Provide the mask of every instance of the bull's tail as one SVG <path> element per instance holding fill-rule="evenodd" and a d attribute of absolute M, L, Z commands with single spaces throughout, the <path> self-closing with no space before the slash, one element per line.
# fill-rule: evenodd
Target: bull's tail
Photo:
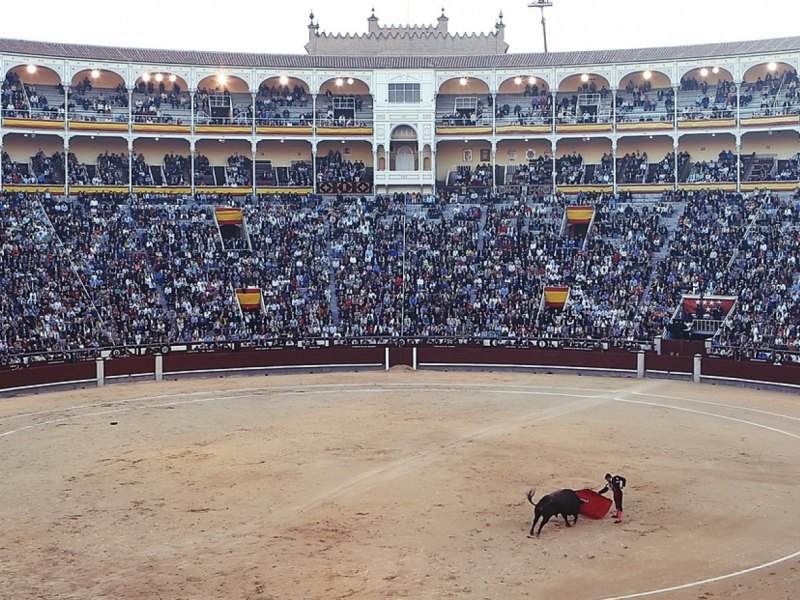
<path fill-rule="evenodd" d="M 530 503 L 534 506 L 538 505 L 533 500 L 534 495 L 535 491 L 534 490 L 530 490 L 527 494 L 527 498 Z"/>

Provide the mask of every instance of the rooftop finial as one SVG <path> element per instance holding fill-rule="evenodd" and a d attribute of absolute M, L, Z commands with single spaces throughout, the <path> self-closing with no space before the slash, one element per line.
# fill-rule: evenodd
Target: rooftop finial
<path fill-rule="evenodd" d="M 498 17 L 498 21 L 496 24 L 496 28 L 502 28 L 504 27 L 503 18 L 503 14 L 502 9 L 499 13 Z"/>
<path fill-rule="evenodd" d="M 443 6 L 441 9 L 441 14 L 440 19 L 445 19 L 447 18 L 445 14 L 445 9 Z"/>

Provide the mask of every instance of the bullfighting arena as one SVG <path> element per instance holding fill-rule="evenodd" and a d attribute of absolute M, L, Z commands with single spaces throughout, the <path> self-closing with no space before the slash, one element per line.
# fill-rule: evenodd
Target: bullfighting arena
<path fill-rule="evenodd" d="M 5 598 L 213 599 L 465 598 L 488 599 L 732 598 L 793 599 L 800 593 L 800 404 L 795 394 L 667 381 L 534 374 L 415 372 L 395 369 L 385 372 L 258 376 L 127 384 L 8 398 L 0 400 L 0 584 Z M 599 489 L 608 470 L 627 476 L 624 523 L 581 518 L 572 529 L 553 519 L 536 539 L 527 537 L 532 511 L 524 496 L 533 487 L 537 496 L 566 487 Z"/>

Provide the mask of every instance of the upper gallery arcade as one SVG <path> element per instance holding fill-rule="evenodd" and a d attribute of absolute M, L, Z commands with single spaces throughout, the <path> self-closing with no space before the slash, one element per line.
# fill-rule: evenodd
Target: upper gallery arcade
<path fill-rule="evenodd" d="M 733 43 L 625 50 L 521 54 L 507 53 L 502 17 L 489 34 L 451 34 L 444 11 L 434 26 L 383 26 L 373 12 L 366 33 L 353 36 L 321 33 L 312 17 L 306 55 L 285 55 L 133 49 L 0 39 L 0 68 L 3 74 L 0 144 L 4 187 L 51 186 L 235 190 L 244 193 L 281 189 L 332 191 L 464 188 L 464 174 L 473 186 L 497 188 L 524 184 L 556 186 L 567 191 L 591 188 L 652 190 L 703 183 L 741 190 L 767 182 L 772 186 L 798 185 L 789 166 L 800 150 L 800 105 L 797 94 L 797 71 L 800 66 L 800 37 Z M 42 181 L 32 159 L 40 153 L 48 158 L 62 152 L 61 176 Z M 344 170 L 355 179 L 343 189 L 330 185 Z M 115 177 L 100 177 L 107 156 L 113 156 Z M 707 164 L 718 170 L 722 159 L 724 174 L 709 181 Z M 580 169 L 569 163 L 581 156 Z"/>

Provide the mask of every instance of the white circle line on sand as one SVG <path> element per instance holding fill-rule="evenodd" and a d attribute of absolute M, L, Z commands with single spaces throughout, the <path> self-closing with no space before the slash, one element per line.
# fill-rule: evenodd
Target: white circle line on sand
<path fill-rule="evenodd" d="M 679 400 L 687 402 L 706 405 L 733 409 L 782 418 L 787 420 L 800 421 L 800 417 L 796 417 L 792 416 L 765 410 L 742 406 L 716 402 L 681 397 L 647 393 L 643 392 L 634 391 L 630 393 L 635 395 L 660 398 L 664 399 Z"/>
<path fill-rule="evenodd" d="M 92 403 L 36 411 L 0 418 L 0 424 L 10 421 L 32 416 L 37 416 L 100 406 L 110 406 L 116 404 L 127 404 L 142 401 L 210 394 L 226 393 L 217 391 L 204 391 L 182 392 L 171 394 L 162 394 L 150 396 L 143 396 L 113 401 L 105 400 Z M 281 391 L 289 390 L 296 391 L 300 388 L 343 388 L 363 386 L 359 383 L 332 383 L 328 384 L 312 384 L 300 386 L 294 385 L 230 389 L 227 393 L 257 392 L 265 394 L 272 390 Z M 612 389 L 571 387 L 554 385 L 550 386 L 539 385 L 538 388 L 543 390 L 553 388 L 586 392 L 603 392 L 607 394 L 621 393 L 626 390 Z M 478 389 L 494 387 L 498 384 L 455 384 L 442 382 L 431 382 L 425 387 L 468 388 L 474 388 Z M 382 386 L 391 386 L 400 389 L 407 389 L 409 385 L 401 382 L 385 382 Z M 499 384 L 501 386 L 510 388 L 517 387 L 529 387 L 524 384 Z M 13 399 L 26 398 L 23 396 L 18 396 Z M 0 398 L 0 402 L 7 400 Z M 218 397 L 213 399 L 225 399 Z M 544 394 L 547 392 L 538 392 Z"/>
<path fill-rule="evenodd" d="M 0 438 L 11 436 L 17 433 L 38 427 L 60 423 L 76 418 L 97 416 L 142 410 L 180 406 L 227 400 L 245 399 L 254 397 L 252 393 L 238 395 L 202 398 L 136 406 L 127 405 L 135 399 L 127 400 L 125 405 L 101 411 L 88 412 L 42 421 L 0 433 Z M 527 390 L 492 390 L 496 393 L 509 394 L 559 396 L 572 398 L 595 399 L 606 399 L 610 394 L 596 395 L 587 395 L 565 394 L 555 392 Z M 400 391 L 425 391 L 426 387 L 389 388 L 376 387 L 360 389 L 348 389 L 347 393 L 366 393 Z M 281 389 L 276 395 L 286 395 L 295 394 L 302 395 L 331 393 L 329 390 L 318 390 L 308 391 L 304 389 Z M 80 406 L 62 408 L 59 412 L 63 412 L 75 409 L 90 408 L 94 405 L 80 405 Z M 470 384 L 460 384 L 452 386 L 460 389 L 470 389 Z M 163 395 L 157 397 L 139 398 L 139 400 L 161 399 Z"/>
<path fill-rule="evenodd" d="M 665 594 L 690 588 L 722 581 L 760 570 L 800 557 L 800 550 L 768 562 L 730 573 L 674 586 L 619 596 L 606 597 L 601 600 L 628 600 L 661 594 Z M 800 440 L 800 436 L 787 431 L 746 420 L 719 414 L 661 403 L 625 399 L 616 397 L 612 400 L 619 402 L 663 408 L 722 419 L 760 428 Z"/>

